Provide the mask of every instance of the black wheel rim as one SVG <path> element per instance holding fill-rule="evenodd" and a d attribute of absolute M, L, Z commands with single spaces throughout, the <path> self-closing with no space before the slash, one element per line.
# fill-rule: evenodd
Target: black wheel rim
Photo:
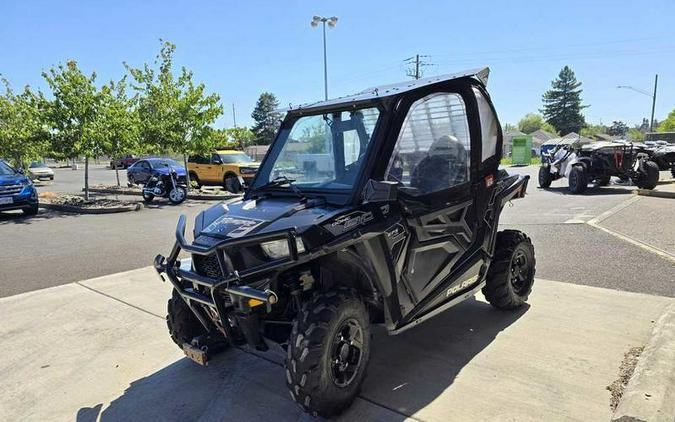
<path fill-rule="evenodd" d="M 346 387 L 355 379 L 358 373 L 362 362 L 363 348 L 363 330 L 359 322 L 355 319 L 348 319 L 341 324 L 333 340 L 331 347 L 330 375 L 333 381 L 338 387 Z"/>
<path fill-rule="evenodd" d="M 510 281 L 516 293 L 520 293 L 526 286 L 529 281 L 530 273 L 530 263 L 527 254 L 522 250 L 517 250 L 512 257 L 510 267 Z"/>

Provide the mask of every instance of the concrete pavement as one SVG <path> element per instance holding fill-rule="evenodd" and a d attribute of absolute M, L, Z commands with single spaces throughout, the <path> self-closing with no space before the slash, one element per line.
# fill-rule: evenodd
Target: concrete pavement
<path fill-rule="evenodd" d="M 624 351 L 647 343 L 655 321 L 674 299 L 537 279 L 529 305 L 514 313 L 495 311 L 480 298 L 466 302 L 399 336 L 389 337 L 379 327 L 375 330 L 372 360 L 360 397 L 341 420 L 412 420 L 435 421 L 460 420 L 610 420 L 608 385 L 617 378 Z M 0 420 L 140 420 L 240 420 L 298 420 L 307 419 L 291 401 L 286 390 L 279 354 L 269 353 L 262 358 L 239 349 L 227 350 L 205 369 L 189 362 L 168 338 L 163 317 L 170 290 L 149 267 L 136 270 L 0 299 L 0 314 L 4 315 L 0 333 L 5 347 L 0 362 Z"/>

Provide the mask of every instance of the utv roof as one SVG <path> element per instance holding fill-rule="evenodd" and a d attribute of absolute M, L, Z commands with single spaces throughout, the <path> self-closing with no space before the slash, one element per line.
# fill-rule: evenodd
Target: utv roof
<path fill-rule="evenodd" d="M 477 78 L 483 85 L 487 85 L 489 70 L 488 66 L 459 72 L 423 78 L 417 80 L 407 81 L 392 84 L 369 88 L 354 94 L 324 101 L 303 104 L 298 106 L 291 106 L 283 111 L 289 112 L 308 111 L 317 110 L 345 104 L 364 102 L 373 99 L 384 98 L 414 90 L 423 87 L 446 82 L 452 80 L 470 77 Z"/>

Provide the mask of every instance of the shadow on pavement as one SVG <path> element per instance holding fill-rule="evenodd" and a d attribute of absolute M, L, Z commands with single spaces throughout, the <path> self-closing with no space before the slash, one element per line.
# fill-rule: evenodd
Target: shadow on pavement
<path fill-rule="evenodd" d="M 25 225 L 35 223 L 42 220 L 50 220 L 56 218 L 78 217 L 80 214 L 68 213 L 62 213 L 44 209 L 40 209 L 37 215 L 31 216 L 26 216 L 20 211 L 12 211 L 0 212 L 0 225 L 15 224 L 21 224 Z"/>
<path fill-rule="evenodd" d="M 558 186 L 554 187 L 550 187 L 545 189 L 537 188 L 537 189 L 559 194 L 564 195 L 593 196 L 616 195 L 628 194 L 632 194 L 635 192 L 634 188 L 629 188 L 621 186 L 607 187 L 589 186 L 585 192 L 581 194 L 574 194 L 570 192 L 567 186 Z"/>
<path fill-rule="evenodd" d="M 402 421 L 437 399 L 451 386 L 462 369 L 489 345 L 497 335 L 527 312 L 527 306 L 512 312 L 497 311 L 487 304 L 473 299 L 457 306 L 421 325 L 397 336 L 389 336 L 382 327 L 376 327 L 373 339 L 373 349 L 366 379 L 358 399 L 338 420 L 365 420 Z M 255 420 L 293 421 L 314 419 L 300 411 L 286 391 L 284 370 L 280 365 L 239 350 L 228 350 L 213 359 L 207 368 L 200 367 L 186 359 L 180 359 L 149 376 L 133 381 L 122 396 L 115 399 L 101 412 L 102 404 L 80 409 L 77 415 L 77 422 L 90 422 L 100 416 L 100 421 L 191 420 L 236 420 L 241 422 Z"/>

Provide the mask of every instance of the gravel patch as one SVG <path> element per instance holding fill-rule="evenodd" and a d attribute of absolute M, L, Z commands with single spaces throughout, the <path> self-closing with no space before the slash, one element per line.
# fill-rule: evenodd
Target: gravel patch
<path fill-rule="evenodd" d="M 626 387 L 633 373 L 639 358 L 644 349 L 644 345 L 640 347 L 632 347 L 629 351 L 624 354 L 624 358 L 619 369 L 619 378 L 614 381 L 605 388 L 611 393 L 610 404 L 611 411 L 615 411 L 620 401 Z"/>

